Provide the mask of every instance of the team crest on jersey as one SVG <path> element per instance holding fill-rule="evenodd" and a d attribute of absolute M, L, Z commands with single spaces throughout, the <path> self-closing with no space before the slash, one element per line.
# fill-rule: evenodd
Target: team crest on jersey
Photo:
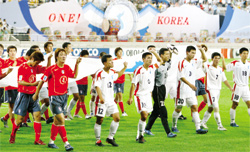
<path fill-rule="evenodd" d="M 64 70 L 62 70 L 62 74 L 64 74 Z"/>

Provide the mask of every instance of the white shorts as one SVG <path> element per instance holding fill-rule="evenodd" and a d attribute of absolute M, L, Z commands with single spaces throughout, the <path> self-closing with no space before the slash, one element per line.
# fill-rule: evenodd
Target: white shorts
<path fill-rule="evenodd" d="M 76 82 L 70 82 L 68 85 L 68 93 L 66 94 L 70 95 L 76 93 L 78 93 L 78 89 L 77 84 Z"/>
<path fill-rule="evenodd" d="M 98 103 L 96 107 L 95 108 L 95 115 L 99 117 L 105 117 L 105 114 L 108 118 L 111 114 L 118 113 L 119 113 L 117 106 L 114 101 L 110 101 L 114 103 L 104 104 Z"/>
<path fill-rule="evenodd" d="M 206 90 L 207 94 L 207 99 L 208 107 L 219 108 L 219 102 L 218 104 L 220 95 L 220 90 Z"/>
<path fill-rule="evenodd" d="M 48 94 L 48 90 L 47 87 L 42 87 L 39 93 L 39 101 L 40 101 L 44 99 L 49 98 Z"/>
<path fill-rule="evenodd" d="M 176 94 L 177 90 L 176 92 L 177 88 L 176 83 L 168 83 L 164 86 L 166 86 L 166 97 L 167 99 L 169 94 L 170 96 L 171 100 L 172 99 L 176 97 Z"/>
<path fill-rule="evenodd" d="M 179 98 L 177 99 L 176 97 L 175 102 L 175 107 L 182 106 L 183 107 L 184 106 L 191 107 L 193 105 L 198 105 L 197 99 L 195 95 L 192 97 L 183 98 Z"/>
<path fill-rule="evenodd" d="M 244 86 L 242 87 L 235 84 L 234 85 L 234 91 L 232 95 L 231 100 L 235 102 L 239 102 L 239 101 L 241 97 L 244 102 L 250 101 L 250 93 L 249 88 L 248 86 Z"/>
<path fill-rule="evenodd" d="M 137 110 L 138 113 L 141 113 L 143 111 L 147 111 L 149 113 L 153 111 L 152 99 L 151 94 L 150 92 L 149 94 L 141 96 L 134 96 L 135 103 Z"/>

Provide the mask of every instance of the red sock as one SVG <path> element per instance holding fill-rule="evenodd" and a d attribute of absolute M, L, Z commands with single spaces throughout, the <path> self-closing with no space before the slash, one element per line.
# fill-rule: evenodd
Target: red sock
<path fill-rule="evenodd" d="M 80 105 L 85 116 L 87 114 L 86 107 L 84 102 L 81 102 Z"/>
<path fill-rule="evenodd" d="M 12 120 L 15 118 L 13 118 L 10 120 L 14 122 L 11 123 L 13 124 L 12 128 L 12 132 L 11 135 L 14 136 L 15 136 L 17 131 L 19 127 L 19 125 L 18 127 L 15 123 L 15 120 Z"/>
<path fill-rule="evenodd" d="M 199 106 L 198 109 L 198 114 L 203 108 L 204 110 L 204 108 L 206 105 L 207 104 L 203 101 L 202 101 Z"/>
<path fill-rule="evenodd" d="M 39 141 L 40 140 L 41 128 L 42 130 L 41 122 L 34 122 L 35 138 L 35 141 Z"/>
<path fill-rule="evenodd" d="M 58 127 L 58 131 L 64 143 L 67 141 L 68 141 L 67 136 L 67 135 L 66 131 L 65 126 L 56 126 Z"/>
<path fill-rule="evenodd" d="M 73 115 L 77 115 L 78 114 L 81 107 L 80 105 L 80 101 L 78 100 L 76 107 L 75 114 Z"/>
<path fill-rule="evenodd" d="M 3 120 L 7 121 L 9 118 L 9 113 L 7 113 L 3 118 Z"/>
<path fill-rule="evenodd" d="M 12 125 L 16 125 L 15 122 L 15 118 L 11 118 Z"/>
<path fill-rule="evenodd" d="M 58 126 L 57 126 L 53 124 L 52 123 L 51 132 L 51 137 L 50 137 L 54 142 L 58 133 Z"/>
<path fill-rule="evenodd" d="M 117 101 L 115 100 L 114 101 L 117 105 Z"/>
<path fill-rule="evenodd" d="M 121 101 L 118 103 L 123 114 L 124 110 L 124 106 L 122 101 Z"/>
<path fill-rule="evenodd" d="M 49 117 L 48 108 L 44 113 L 46 120 L 50 118 Z"/>
<path fill-rule="evenodd" d="M 29 112 L 28 111 L 25 117 L 23 122 L 26 123 L 29 116 Z"/>

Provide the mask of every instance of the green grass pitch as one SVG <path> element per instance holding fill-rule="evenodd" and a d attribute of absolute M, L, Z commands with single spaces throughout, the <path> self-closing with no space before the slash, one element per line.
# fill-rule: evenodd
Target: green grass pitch
<path fill-rule="evenodd" d="M 95 137 L 94 132 L 95 116 L 89 120 L 82 118 L 76 118 L 71 121 L 66 121 L 67 136 L 70 143 L 74 148 L 74 151 L 153 151 L 212 151 L 250 151 L 250 119 L 247 110 L 246 104 L 241 100 L 236 111 L 236 123 L 241 127 L 235 128 L 230 127 L 230 118 L 229 111 L 231 107 L 231 92 L 223 83 L 219 102 L 220 104 L 220 111 L 222 123 L 225 128 L 227 128 L 227 131 L 218 131 L 216 121 L 214 120 L 213 113 L 207 124 L 209 128 L 209 132 L 204 135 L 199 135 L 195 133 L 195 126 L 192 121 L 190 108 L 184 107 L 183 110 L 183 115 L 187 116 L 187 120 L 178 120 L 178 128 L 181 133 L 177 133 L 177 137 L 172 139 L 167 137 L 162 126 L 160 119 L 157 119 L 151 131 L 156 135 L 154 136 L 149 136 L 145 135 L 146 142 L 144 144 L 140 144 L 135 141 L 138 121 L 140 117 L 136 110 L 134 103 L 130 106 L 126 104 L 128 97 L 130 86 L 131 84 L 128 77 L 126 77 L 125 90 L 123 99 L 124 101 L 125 110 L 129 116 L 127 117 L 121 117 L 119 127 L 115 137 L 119 147 L 113 147 L 105 143 L 105 141 L 109 133 L 109 128 L 112 118 L 110 117 L 106 117 L 102 125 L 101 139 L 106 146 L 104 147 L 95 147 Z M 55 142 L 59 149 L 49 149 L 47 146 L 33 145 L 35 136 L 34 134 L 33 123 L 28 124 L 32 127 L 26 128 L 20 128 L 21 130 L 17 132 L 15 144 L 9 144 L 9 139 L 12 127 L 10 119 L 8 121 L 9 128 L 4 128 L 2 122 L 0 122 L 0 127 L 2 131 L 0 134 L 0 152 L 10 151 L 14 152 L 15 151 L 35 152 L 40 151 L 65 151 L 63 143 L 59 134 Z M 46 143 L 48 143 L 50 138 L 50 132 L 51 124 L 42 123 L 42 128 L 41 139 Z M 169 122 L 170 128 L 172 123 L 172 113 L 174 109 L 174 104 L 173 100 L 168 98 L 164 101 L 168 111 Z M 0 110 L 0 117 L 4 116 L 8 110 L 8 104 L 4 103 Z M 232 76 L 232 72 L 226 72 L 227 78 L 232 86 L 233 85 Z M 88 113 L 89 113 L 89 107 L 90 95 L 88 94 L 85 100 Z M 207 107 L 207 105 L 200 114 L 200 118 L 202 119 Z M 198 98 L 199 104 L 202 100 L 202 96 Z M 226 59 L 227 64 L 228 63 L 233 60 Z M 84 118 L 82 111 L 78 113 Z M 75 108 L 73 108 L 72 115 L 75 110 Z"/>

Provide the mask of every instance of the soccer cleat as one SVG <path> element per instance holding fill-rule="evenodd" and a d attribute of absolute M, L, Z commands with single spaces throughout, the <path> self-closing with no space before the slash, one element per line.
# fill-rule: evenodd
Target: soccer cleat
<path fill-rule="evenodd" d="M 146 142 L 146 141 L 142 135 L 140 135 L 138 141 L 140 142 L 138 143 L 142 143 Z"/>
<path fill-rule="evenodd" d="M 227 129 L 222 126 L 221 126 L 217 128 L 219 129 L 218 130 L 222 131 L 226 131 Z"/>
<path fill-rule="evenodd" d="M 37 140 L 39 141 L 34 141 L 34 144 L 37 145 L 47 145 L 41 140 Z"/>
<path fill-rule="evenodd" d="M 108 143 L 115 147 L 118 147 L 118 145 L 115 141 L 115 138 L 112 139 L 114 140 L 107 138 L 106 141 Z"/>
<path fill-rule="evenodd" d="M 78 115 L 74 115 L 75 118 L 83 118 L 81 116 L 77 114 Z"/>
<path fill-rule="evenodd" d="M 7 121 L 5 121 L 2 116 L 1 119 L 2 123 L 3 122 L 5 128 L 9 128 L 8 127 Z"/>
<path fill-rule="evenodd" d="M 208 129 L 207 125 L 205 124 L 201 124 L 200 128 L 201 126 L 201 129 Z"/>
<path fill-rule="evenodd" d="M 29 117 L 27 120 L 27 123 L 32 123 L 32 122 Z"/>
<path fill-rule="evenodd" d="M 54 143 L 52 144 L 48 144 L 49 149 L 50 148 L 59 149 L 59 147 L 57 147 Z"/>
<path fill-rule="evenodd" d="M 186 120 L 188 118 L 183 116 L 184 115 L 180 115 L 178 119 L 181 120 Z"/>
<path fill-rule="evenodd" d="M 230 123 L 230 126 L 233 127 L 240 127 L 235 123 Z"/>
<path fill-rule="evenodd" d="M 195 131 L 197 132 L 195 133 L 200 134 L 206 134 L 208 131 L 209 130 L 199 129 Z"/>
<path fill-rule="evenodd" d="M 170 132 L 171 133 L 167 134 L 167 137 L 172 138 L 176 137 L 177 135 Z"/>
<path fill-rule="evenodd" d="M 45 118 L 41 116 L 41 121 L 46 121 L 46 119 Z"/>
<path fill-rule="evenodd" d="M 74 148 L 69 144 L 68 143 L 65 147 L 66 151 L 72 151 Z"/>
<path fill-rule="evenodd" d="M 178 127 L 172 127 L 172 132 L 174 132 L 179 133 L 180 131 L 176 128 Z"/>
<path fill-rule="evenodd" d="M 27 125 L 29 124 L 26 123 L 23 123 L 19 126 L 22 127 L 31 127 Z"/>
<path fill-rule="evenodd" d="M 15 142 L 15 136 L 10 135 L 9 143 L 12 144 L 16 143 Z"/>
<path fill-rule="evenodd" d="M 67 117 L 68 118 L 72 120 L 73 118 L 70 112 L 69 114 L 68 112 Z"/>
<path fill-rule="evenodd" d="M 148 135 L 150 135 L 154 136 L 154 135 L 150 130 L 146 130 L 146 128 L 144 132 Z"/>
<path fill-rule="evenodd" d="M 50 117 L 46 120 L 46 124 L 52 123 L 54 121 L 53 117 Z"/>
<path fill-rule="evenodd" d="M 85 119 L 90 119 L 92 117 L 90 116 L 87 114 L 86 113 Z"/>
<path fill-rule="evenodd" d="M 102 147 L 106 145 L 102 144 L 101 140 L 97 140 L 99 141 L 96 141 L 95 145 L 98 146 Z"/>
<path fill-rule="evenodd" d="M 124 111 L 122 114 L 122 116 L 128 116 L 126 112 Z"/>

